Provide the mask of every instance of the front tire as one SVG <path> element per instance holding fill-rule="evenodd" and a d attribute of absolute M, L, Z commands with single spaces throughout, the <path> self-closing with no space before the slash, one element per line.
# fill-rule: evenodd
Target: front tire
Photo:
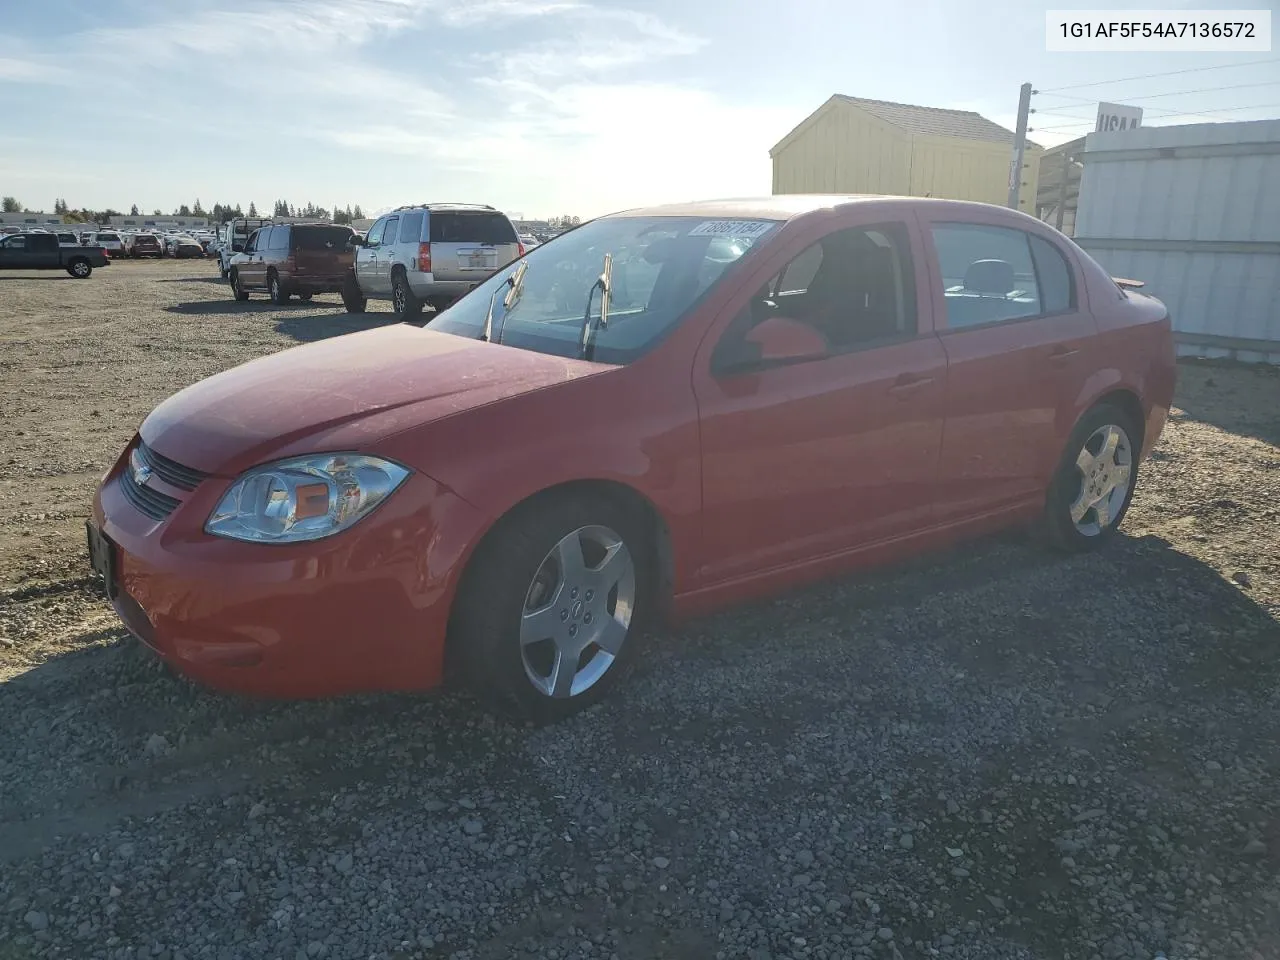
<path fill-rule="evenodd" d="M 639 517 L 600 493 L 544 500 L 505 518 L 478 549 L 463 577 L 449 633 L 449 652 L 465 683 L 490 706 L 517 718 L 545 724 L 571 715 L 602 699 L 629 669 L 639 646 L 639 625 L 647 612 L 653 592 L 651 541 Z"/>
<path fill-rule="evenodd" d="M 286 304 L 290 300 L 290 295 L 281 282 L 277 274 L 273 273 L 268 278 L 268 292 L 272 303 L 277 306 Z"/>
<path fill-rule="evenodd" d="M 1086 413 L 1073 431 L 1047 495 L 1041 526 L 1049 542 L 1058 549 L 1069 552 L 1080 552 L 1098 549 L 1114 537 L 1131 503 L 1137 479 L 1141 446 L 1141 426 L 1124 410 L 1109 404 L 1100 404 Z"/>
<path fill-rule="evenodd" d="M 92 272 L 92 266 L 86 258 L 82 257 L 75 257 L 67 265 L 67 273 L 72 277 L 76 279 L 84 279 L 89 277 Z"/>
<path fill-rule="evenodd" d="M 365 313 L 367 306 L 367 299 L 361 291 L 355 278 L 349 275 L 344 282 L 341 295 L 345 309 L 349 313 Z"/>
<path fill-rule="evenodd" d="M 249 291 L 244 287 L 237 269 L 230 270 L 230 281 L 235 300 L 240 301 L 247 301 L 249 298 Z"/>
<path fill-rule="evenodd" d="M 393 309 L 399 320 L 406 320 L 410 317 L 421 313 L 424 304 L 410 290 L 405 273 L 401 269 L 392 274 L 392 295 Z"/>

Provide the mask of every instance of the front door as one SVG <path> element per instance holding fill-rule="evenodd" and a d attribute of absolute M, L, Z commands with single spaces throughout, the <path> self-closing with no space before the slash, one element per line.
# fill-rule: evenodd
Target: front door
<path fill-rule="evenodd" d="M 264 272 L 261 261 L 262 251 L 265 246 L 268 235 L 268 228 L 262 228 L 252 233 L 249 237 L 235 267 L 239 277 L 241 285 L 248 289 L 254 289 L 260 287 L 264 282 Z"/>
<path fill-rule="evenodd" d="M 711 332 L 695 362 L 694 383 L 700 418 L 703 485 L 703 534 L 699 579 L 706 586 L 899 538 L 930 525 L 942 425 L 946 364 L 917 275 L 921 249 L 918 233 L 906 222 L 864 223 L 856 211 L 795 240 L 751 281 L 743 296 Z M 748 331 L 773 315 L 800 321 L 821 333 L 830 347 L 825 357 L 784 366 L 744 368 L 736 345 Z"/>
<path fill-rule="evenodd" d="M 383 219 L 376 222 L 369 230 L 364 244 L 357 248 L 355 259 L 355 269 L 359 287 L 366 296 L 377 296 L 386 293 L 378 287 L 378 247 L 386 221 Z"/>
<path fill-rule="evenodd" d="M 5 240 L 3 246 L 2 261 L 6 267 L 15 268 L 24 268 L 36 265 L 40 259 L 38 253 L 31 248 L 35 245 L 31 242 L 32 235 L 15 235 Z"/>
<path fill-rule="evenodd" d="M 937 330 L 948 357 L 945 438 L 941 449 L 939 519 L 944 522 L 1039 505 L 1049 476 L 1061 455 L 1062 418 L 1071 416 L 1092 364 L 1090 353 L 1097 329 L 1092 315 L 1076 301 L 1082 287 L 1070 260 L 1048 230 L 1032 232 L 979 222 L 982 214 L 967 214 L 964 224 L 920 215 L 930 242 L 931 295 L 939 321 Z"/>

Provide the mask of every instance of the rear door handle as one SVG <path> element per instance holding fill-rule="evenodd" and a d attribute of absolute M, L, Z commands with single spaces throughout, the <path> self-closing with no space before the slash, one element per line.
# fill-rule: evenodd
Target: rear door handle
<path fill-rule="evenodd" d="M 898 377 L 893 385 L 889 388 L 889 392 L 896 396 L 907 396 L 926 385 L 934 382 L 934 378 L 915 374 L 905 373 Z"/>
<path fill-rule="evenodd" d="M 1070 349 L 1060 346 L 1053 348 L 1049 355 L 1049 361 L 1057 363 L 1061 363 L 1079 354 L 1079 349 Z"/>

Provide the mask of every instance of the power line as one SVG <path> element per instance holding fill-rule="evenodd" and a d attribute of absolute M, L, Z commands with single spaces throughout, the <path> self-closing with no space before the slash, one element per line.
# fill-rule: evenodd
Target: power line
<path fill-rule="evenodd" d="M 1038 91 L 1036 93 L 1053 93 L 1057 91 L 1078 89 L 1095 86 L 1126 82 L 1134 80 L 1146 79 L 1212 70 L 1249 66 L 1267 63 L 1280 62 L 1280 58 L 1267 58 L 1258 60 L 1210 66 L 1191 68 L 1144 75 L 1139 75 L 1111 80 L 1097 81 Z"/>
<path fill-rule="evenodd" d="M 1206 93 L 1215 93 L 1223 91 L 1262 87 L 1280 84 L 1280 80 L 1266 81 L 1212 88 L 1198 88 L 1190 90 L 1175 91 L 1107 101 L 1119 104 L 1125 104 L 1171 96 L 1179 96 Z M 1072 106 L 1076 103 L 1083 104 L 1097 103 L 1095 99 L 1072 97 L 1066 97 L 1056 94 L 1052 95 L 1072 101 Z"/>
<path fill-rule="evenodd" d="M 1280 108 L 1280 103 L 1272 103 L 1270 104 L 1262 104 L 1239 106 L 1228 108 L 1219 108 L 1196 112 L 1165 110 L 1158 110 L 1154 111 L 1162 118 L 1189 116 L 1193 117 L 1249 110 Z M 1091 125 L 1096 121 L 1083 121 L 1076 123 L 1034 128 L 1034 132 L 1047 132 Z"/>

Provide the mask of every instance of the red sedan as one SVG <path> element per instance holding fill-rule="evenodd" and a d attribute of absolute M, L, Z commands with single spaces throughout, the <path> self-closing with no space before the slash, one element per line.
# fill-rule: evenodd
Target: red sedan
<path fill-rule="evenodd" d="M 450 667 L 494 703 L 541 720 L 564 716 L 603 695 L 641 645 L 643 623 L 691 614 L 1010 525 L 1032 524 L 1065 550 L 1095 549 L 1114 535 L 1129 505 L 1140 463 L 1160 437 L 1174 389 L 1174 351 L 1167 308 L 1106 272 L 1069 239 L 1025 214 L 980 204 L 928 199 L 787 196 L 638 209 L 596 219 L 532 250 L 423 326 L 395 325 L 289 349 L 200 381 L 157 406 L 102 482 L 89 526 L 90 553 L 125 624 L 177 670 L 216 688 L 285 697 L 433 687 Z"/>

